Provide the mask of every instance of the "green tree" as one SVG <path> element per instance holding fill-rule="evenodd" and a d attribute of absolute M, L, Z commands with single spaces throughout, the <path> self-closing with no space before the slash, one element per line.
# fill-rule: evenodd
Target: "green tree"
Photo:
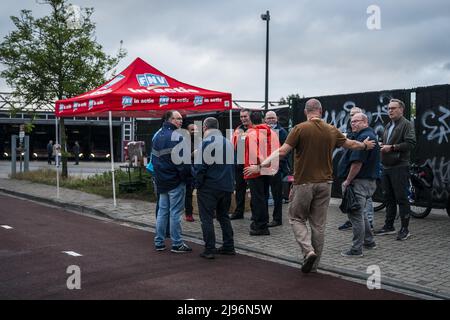
<path fill-rule="evenodd" d="M 292 99 L 301 99 L 300 95 L 297 93 L 295 94 L 291 94 L 286 97 L 284 97 L 280 98 L 279 103 L 282 104 L 289 104 Z"/>
<path fill-rule="evenodd" d="M 0 44 L 0 61 L 6 68 L 0 74 L 6 81 L 13 91 L 13 95 L 23 100 L 25 106 L 34 101 L 42 101 L 54 103 L 56 100 L 75 96 L 95 87 L 106 81 L 106 74 L 110 72 L 115 73 L 113 69 L 126 54 L 121 41 L 118 53 L 114 56 L 110 56 L 104 53 L 101 45 L 96 42 L 95 33 L 96 26 L 91 20 L 94 8 L 87 8 L 76 10 L 65 0 L 45 0 L 40 3 L 50 6 L 51 12 L 46 16 L 37 19 L 33 17 L 31 10 L 22 10 L 19 16 L 10 17 L 16 29 L 9 33 Z M 62 176 L 67 178 L 67 152 L 65 128 L 62 117 L 60 123 L 61 143 L 63 147 L 62 164 Z"/>

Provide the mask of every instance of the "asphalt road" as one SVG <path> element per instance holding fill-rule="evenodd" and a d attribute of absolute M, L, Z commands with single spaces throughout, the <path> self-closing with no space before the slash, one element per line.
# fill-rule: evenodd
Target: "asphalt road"
<path fill-rule="evenodd" d="M 296 268 L 239 254 L 235 256 L 219 256 L 214 260 L 206 260 L 199 257 L 203 246 L 188 242 L 193 249 L 193 253 L 177 254 L 168 251 L 156 252 L 153 247 L 153 233 L 77 214 L 0 194 L 0 299 L 165 299 L 176 300 L 190 299 L 203 300 L 239 300 L 244 299 L 259 300 L 352 299 L 383 299 L 394 300 L 411 298 L 401 294 L 383 290 L 370 290 L 364 285 L 323 274 L 303 274 Z M 80 289 L 68 289 L 68 283 L 71 288 L 80 284 Z M 78 268 L 80 276 L 78 283 L 76 277 Z"/>

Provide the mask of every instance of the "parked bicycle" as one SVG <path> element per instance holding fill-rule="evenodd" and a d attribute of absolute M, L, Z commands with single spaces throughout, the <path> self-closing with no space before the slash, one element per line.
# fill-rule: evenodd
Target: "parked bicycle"
<path fill-rule="evenodd" d="M 431 211 L 433 202 L 432 201 L 432 188 L 434 176 L 432 168 L 428 165 L 424 165 L 420 166 L 413 164 L 410 168 L 409 184 L 408 191 L 408 197 L 410 204 L 411 216 L 418 218 L 425 218 Z M 377 182 L 377 190 L 373 198 L 375 202 L 379 202 L 379 204 L 374 206 L 374 211 L 378 211 L 384 209 L 386 206 L 384 192 L 379 179 Z M 447 211 L 450 216 L 450 199 L 447 207 Z"/>

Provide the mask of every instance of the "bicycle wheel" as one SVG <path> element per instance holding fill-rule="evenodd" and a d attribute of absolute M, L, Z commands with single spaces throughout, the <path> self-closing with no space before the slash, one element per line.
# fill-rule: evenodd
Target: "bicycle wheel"
<path fill-rule="evenodd" d="M 412 194 L 410 197 L 410 210 L 411 216 L 417 218 L 422 219 L 429 215 L 431 211 L 432 207 L 432 189 L 430 188 L 417 189 L 413 187 L 411 190 Z"/>

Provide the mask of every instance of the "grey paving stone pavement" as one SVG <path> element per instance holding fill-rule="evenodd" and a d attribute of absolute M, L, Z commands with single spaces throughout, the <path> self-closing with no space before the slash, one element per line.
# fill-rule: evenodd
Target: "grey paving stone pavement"
<path fill-rule="evenodd" d="M 345 258 L 340 255 L 341 251 L 351 246 L 352 231 L 338 231 L 337 227 L 346 220 L 346 216 L 338 210 L 340 199 L 332 199 L 328 211 L 325 246 L 320 265 L 320 272 L 328 272 L 365 282 L 370 275 L 367 268 L 375 265 L 380 268 L 382 285 L 406 290 L 434 298 L 450 299 L 450 219 L 444 210 L 433 209 L 432 213 L 424 219 L 411 219 L 410 226 L 411 237 L 406 241 L 396 241 L 396 235 L 377 236 L 376 240 L 378 248 L 374 250 L 365 250 L 363 258 Z M 60 189 L 60 199 L 56 199 L 56 187 L 16 180 L 0 178 L 0 192 L 8 193 L 74 210 L 98 215 L 144 227 L 155 227 L 155 204 L 143 201 L 118 199 L 116 209 L 113 205 L 112 200 L 74 190 Z M 295 240 L 287 218 L 288 204 L 283 204 L 283 225 L 270 229 L 271 236 L 249 236 L 250 212 L 245 213 L 245 219 L 232 221 L 235 237 L 236 248 L 243 253 L 253 253 L 264 258 L 278 260 L 300 265 L 302 260 L 301 251 Z M 201 240 L 202 236 L 198 214 L 194 211 L 195 222 L 182 221 L 183 234 L 192 238 Z M 375 212 L 375 228 L 383 226 L 385 211 Z M 220 229 L 216 222 L 216 234 L 219 242 L 221 238 Z M 399 220 L 395 225 L 399 229 Z"/>

